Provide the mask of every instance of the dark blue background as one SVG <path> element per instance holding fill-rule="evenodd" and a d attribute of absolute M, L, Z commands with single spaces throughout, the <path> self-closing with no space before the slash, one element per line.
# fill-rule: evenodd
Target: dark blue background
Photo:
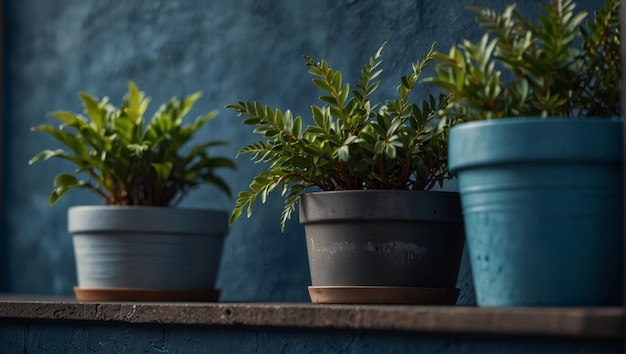
<path fill-rule="evenodd" d="M 3 124 L 2 211 L 0 227 L 2 290 L 7 292 L 70 295 L 76 282 L 71 240 L 66 230 L 66 214 L 68 206 L 99 203 L 98 199 L 86 192 L 73 192 L 52 209 L 47 204 L 54 175 L 73 168 L 60 162 L 39 163 L 29 167 L 27 161 L 40 150 L 57 146 L 46 135 L 29 132 L 29 127 L 50 121 L 45 113 L 59 109 L 80 112 L 81 106 L 76 94 L 81 89 L 99 97 L 107 95 L 117 104 L 126 90 L 128 81 L 133 80 L 154 99 L 150 113 L 171 96 L 202 90 L 205 94 L 192 112 L 191 117 L 219 108 L 221 114 L 198 135 L 198 140 L 226 139 L 233 143 L 218 152 L 232 157 L 240 147 L 257 139 L 233 112 L 222 109 L 226 104 L 241 100 L 255 100 L 274 106 L 291 109 L 309 119 L 309 107 L 319 95 L 307 74 L 302 55 L 327 59 L 331 65 L 344 72 L 344 79 L 354 81 L 362 66 L 383 41 L 390 41 L 383 55 L 384 83 L 378 91 L 379 98 L 394 94 L 400 75 L 410 72 L 410 63 L 419 58 L 436 40 L 439 51 L 446 51 L 462 38 L 477 39 L 481 33 L 466 5 L 489 6 L 502 10 L 505 5 L 502 1 L 330 0 L 310 1 L 278 0 L 136 0 L 130 1 L 42 0 L 5 0 L 3 31 L 5 43 Z M 303 232 L 295 217 L 281 236 L 278 220 L 283 201 L 275 194 L 264 207 L 258 204 L 252 218 L 241 220 L 233 226 L 227 239 L 218 284 L 223 294 L 222 299 L 230 301 L 308 301 L 306 286 L 310 284 Z M 231 209 L 235 201 L 206 187 L 193 192 L 184 202 L 184 206 Z M 246 189 L 252 178 L 264 166 L 255 166 L 244 157 L 237 160 L 239 171 L 224 174 L 235 191 Z M 466 262 L 460 278 L 462 304 L 474 302 Z M 519 9 L 526 14 L 538 14 L 537 1 L 520 1 Z M 598 2 L 587 0 L 578 2 L 582 8 L 594 9 Z"/>

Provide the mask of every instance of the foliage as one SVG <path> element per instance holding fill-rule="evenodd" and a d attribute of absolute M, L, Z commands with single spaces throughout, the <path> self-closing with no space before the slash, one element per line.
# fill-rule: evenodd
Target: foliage
<path fill-rule="evenodd" d="M 434 55 L 439 62 L 436 67 L 437 76 L 427 79 L 453 94 L 449 106 L 458 109 L 467 117 L 473 119 L 484 119 L 519 116 L 602 117 L 615 117 L 620 115 L 619 99 L 621 86 L 619 16 L 619 0 L 607 0 L 604 6 L 596 12 L 593 20 L 582 25 L 587 12 L 575 13 L 575 3 L 571 0 L 553 0 L 541 5 L 545 14 L 533 22 L 515 11 L 515 5 L 508 6 L 502 14 L 490 9 L 468 8 L 478 14 L 477 21 L 486 32 L 478 42 L 465 41 L 451 49 L 448 55 L 438 53 Z"/>
<path fill-rule="evenodd" d="M 419 105 L 408 101 L 423 68 L 433 59 L 434 47 L 419 61 L 412 64 L 412 74 L 401 77 L 401 84 L 397 87 L 398 98 L 388 100 L 381 104 L 371 104 L 370 95 L 378 88 L 383 44 L 363 68 L 355 90 L 350 91 L 349 83 L 343 83 L 341 71 L 330 68 L 325 60 L 318 62 L 305 55 L 305 64 L 313 78 L 312 83 L 322 91 L 321 105 L 311 105 L 311 111 L 314 124 L 303 129 L 303 119 L 299 116 L 294 117 L 290 110 L 273 109 L 256 102 L 240 102 L 226 106 L 245 116 L 243 123 L 254 127 L 254 132 L 263 136 L 263 140 L 243 147 L 238 154 L 249 154 L 256 163 L 267 163 L 270 167 L 254 178 L 247 191 L 240 192 L 230 220 L 231 224 L 238 219 L 247 205 L 247 217 L 251 215 L 254 204 L 258 196 L 264 203 L 269 193 L 279 187 L 286 201 L 281 218 L 282 230 L 294 210 L 300 194 L 307 188 L 315 186 L 324 191 L 371 189 L 420 190 L 429 189 L 449 177 L 447 169 L 447 131 L 456 121 L 456 117 L 439 116 L 439 112 L 447 106 L 448 96 L 442 95 L 437 98 L 431 96 Z"/>
<path fill-rule="evenodd" d="M 216 168 L 235 168 L 233 161 L 226 158 L 209 156 L 207 149 L 225 142 L 207 142 L 195 145 L 186 153 L 181 152 L 183 147 L 198 129 L 217 115 L 215 110 L 191 123 L 183 124 L 183 118 L 201 96 L 200 91 L 181 99 L 174 97 L 160 107 L 149 123 L 145 124 L 144 114 L 151 100 L 140 92 L 134 82 L 129 82 L 129 90 L 118 108 L 109 103 L 107 96 L 100 100 L 84 92 L 79 93 L 87 117 L 69 112 L 61 111 L 54 112 L 50 115 L 63 123 L 57 127 L 45 124 L 31 129 L 47 133 L 63 144 L 66 149 L 44 150 L 30 160 L 30 164 L 40 160 L 47 160 L 54 157 L 70 161 L 77 167 L 74 174 L 62 173 L 56 176 L 49 202 L 52 206 L 71 189 L 84 188 L 97 194 L 107 205 L 143 205 L 158 206 L 175 205 L 191 189 L 202 183 L 211 184 L 230 195 L 229 188 L 223 179 L 215 174 Z M 82 174 L 91 180 L 83 180 L 76 177 Z"/>

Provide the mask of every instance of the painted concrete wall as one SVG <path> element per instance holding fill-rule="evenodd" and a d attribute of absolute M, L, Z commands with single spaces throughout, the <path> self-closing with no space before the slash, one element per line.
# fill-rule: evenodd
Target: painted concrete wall
<path fill-rule="evenodd" d="M 49 162 L 28 166 L 27 161 L 42 149 L 56 146 L 50 138 L 28 131 L 31 126 L 47 122 L 46 113 L 55 110 L 82 110 L 76 94 L 80 89 L 119 102 L 129 80 L 133 80 L 153 98 L 154 106 L 172 96 L 202 90 L 205 94 L 191 115 L 199 115 L 215 108 L 221 109 L 220 115 L 203 130 L 197 140 L 226 139 L 233 143 L 218 153 L 234 156 L 238 148 L 256 139 L 235 114 L 221 107 L 239 100 L 256 100 L 293 111 L 308 118 L 309 105 L 318 95 L 303 64 L 302 54 L 326 59 L 335 67 L 344 71 L 344 78 L 353 81 L 362 65 L 383 41 L 389 40 L 383 60 L 385 82 L 379 90 L 379 96 L 394 93 L 398 77 L 410 70 L 410 62 L 417 59 L 437 40 L 439 50 L 445 51 L 462 37 L 477 39 L 480 34 L 471 14 L 463 8 L 467 5 L 505 7 L 503 2 L 490 0 L 455 1 L 299 0 L 179 0 L 95 1 L 73 0 L 44 1 L 32 0 L 5 0 L 5 47 L 4 165 L 2 212 L 0 225 L 2 290 L 19 293 L 70 294 L 76 281 L 71 240 L 66 231 L 66 214 L 68 206 L 99 203 L 96 198 L 85 192 L 73 192 L 52 209 L 47 206 L 54 174 L 72 169 L 69 165 Z M 218 285 L 225 301 L 308 301 L 306 286 L 310 284 L 303 231 L 295 219 L 288 226 L 285 235 L 281 235 L 278 220 L 283 201 L 274 195 L 263 208 L 258 205 L 252 218 L 242 220 L 233 227 L 227 240 Z M 209 189 L 199 189 L 189 196 L 183 206 L 230 209 L 235 201 Z M 235 191 L 246 189 L 253 176 L 262 168 L 240 157 L 238 172 L 224 173 Z M 474 301 L 466 262 L 460 278 L 463 304 Z M 518 8 L 525 13 L 537 13 L 536 1 L 523 1 Z M 587 0 L 579 2 L 583 8 L 594 9 L 597 2 Z"/>
<path fill-rule="evenodd" d="M 14 321 L 0 325 L 0 351 L 8 353 L 48 352 L 53 353 L 253 353 L 357 353 L 361 354 L 414 353 L 430 354 L 435 353 L 466 354 L 470 353 L 511 354 L 612 353 L 623 353 L 622 341 L 617 340 L 608 341 L 598 340 L 594 341 L 568 338 L 543 338 L 520 336 L 489 336 L 470 334 L 444 334 L 430 333 L 424 334 L 370 331 L 357 331 L 269 328 L 188 326 L 144 325 L 61 321 L 35 322 Z"/>

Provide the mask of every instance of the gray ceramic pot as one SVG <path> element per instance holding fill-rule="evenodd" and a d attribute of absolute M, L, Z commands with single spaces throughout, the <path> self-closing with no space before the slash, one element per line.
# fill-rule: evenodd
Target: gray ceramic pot
<path fill-rule="evenodd" d="M 68 228 L 73 237 L 76 259 L 79 287 L 85 289 L 97 288 L 152 289 L 167 291 L 201 291 L 214 289 L 216 276 L 221 257 L 223 240 L 227 232 L 227 212 L 219 211 L 158 207 L 134 207 L 82 206 L 70 208 L 68 215 Z"/>
<path fill-rule="evenodd" d="M 300 205 L 300 221 L 305 227 L 312 286 L 377 286 L 433 288 L 455 288 L 464 242 L 464 234 L 459 193 L 444 192 L 362 190 L 308 193 L 301 196 Z"/>

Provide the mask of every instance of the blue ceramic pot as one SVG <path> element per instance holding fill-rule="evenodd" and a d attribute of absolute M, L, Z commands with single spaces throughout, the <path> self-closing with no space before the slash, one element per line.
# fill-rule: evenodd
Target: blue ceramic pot
<path fill-rule="evenodd" d="M 623 280 L 623 184 L 623 137 L 621 121 L 593 119 L 588 120 L 525 118 L 516 118 L 465 123 L 451 129 L 449 140 L 449 169 L 458 179 L 469 251 L 478 304 L 482 306 L 579 306 L 612 305 L 621 303 Z"/>

